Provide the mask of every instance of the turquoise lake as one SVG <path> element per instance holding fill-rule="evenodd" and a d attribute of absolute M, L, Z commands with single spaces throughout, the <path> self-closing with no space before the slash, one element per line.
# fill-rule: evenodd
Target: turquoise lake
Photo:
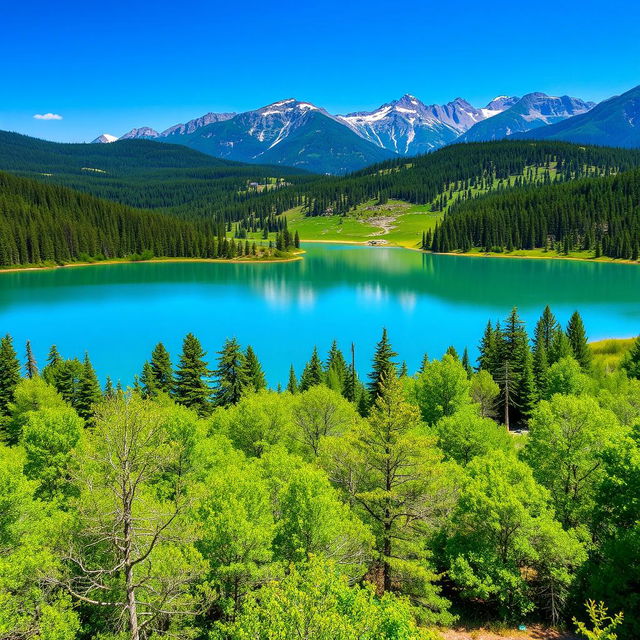
<path fill-rule="evenodd" d="M 176 359 L 183 336 L 191 331 L 201 339 L 212 365 L 225 337 L 236 336 L 243 345 L 252 344 L 262 362 L 270 384 L 285 383 L 291 362 L 299 375 L 315 344 L 325 353 L 335 337 L 346 352 L 355 342 L 357 366 L 362 376 L 368 372 L 371 354 L 383 327 L 387 327 L 400 360 L 406 360 L 412 372 L 417 368 L 424 352 L 438 358 L 451 343 L 461 352 L 466 345 L 474 358 L 486 321 L 503 318 L 512 306 L 517 305 L 530 330 L 547 303 L 564 324 L 576 308 L 582 313 L 591 340 L 640 334 L 640 266 L 548 260 L 491 259 L 432 255 L 396 248 L 375 248 L 360 246 L 307 244 L 304 261 L 272 264 L 141 263 L 0 274 L 0 332 L 12 334 L 22 357 L 26 339 L 30 339 L 41 365 L 51 344 L 56 344 L 65 357 L 82 357 L 86 349 L 102 379 L 109 375 L 129 385 L 156 343 L 162 340 Z"/>

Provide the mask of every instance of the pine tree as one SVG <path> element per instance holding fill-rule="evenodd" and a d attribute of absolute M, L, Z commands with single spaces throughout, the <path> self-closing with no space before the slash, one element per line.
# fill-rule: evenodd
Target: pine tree
<path fill-rule="evenodd" d="M 11 336 L 7 333 L 0 341 L 0 415 L 7 415 L 9 404 L 13 401 L 15 389 L 20 379 L 20 365 L 13 343 Z"/>
<path fill-rule="evenodd" d="M 294 394 L 298 393 L 298 385 L 294 367 L 292 363 L 289 372 L 288 383 L 286 388 L 289 393 Z"/>
<path fill-rule="evenodd" d="M 216 386 L 214 392 L 214 401 L 217 406 L 226 406 L 237 403 L 252 383 L 248 377 L 246 366 L 246 359 L 236 338 L 227 339 L 219 353 L 218 365 L 214 373 L 216 380 Z"/>
<path fill-rule="evenodd" d="M 209 410 L 209 400 L 211 392 L 205 379 L 210 375 L 206 362 L 204 358 L 206 354 L 202 348 L 200 341 L 190 332 L 184 339 L 178 367 L 176 373 L 172 392 L 177 402 L 195 410 L 201 415 L 206 415 Z"/>
<path fill-rule="evenodd" d="M 148 361 L 145 361 L 139 381 L 141 385 L 141 394 L 146 398 L 152 398 L 156 396 L 158 391 L 156 380 L 152 366 Z"/>
<path fill-rule="evenodd" d="M 375 403 L 376 399 L 382 391 L 385 379 L 396 375 L 396 364 L 392 359 L 398 355 L 393 350 L 388 337 L 387 329 L 383 328 L 382 336 L 376 347 L 373 359 L 372 371 L 369 375 L 369 381 L 368 388 L 370 397 L 370 401 Z"/>
<path fill-rule="evenodd" d="M 50 347 L 50 349 L 47 358 L 47 367 L 55 367 L 60 361 L 61 363 L 62 358 L 55 344 Z"/>
<path fill-rule="evenodd" d="M 252 347 L 249 345 L 246 350 L 245 355 L 245 373 L 248 384 L 253 387 L 256 392 L 266 388 L 266 379 L 261 365 Z"/>
<path fill-rule="evenodd" d="M 115 397 L 115 392 L 111 378 L 107 376 L 104 389 L 104 397 L 107 399 L 111 399 Z"/>
<path fill-rule="evenodd" d="M 464 348 L 462 360 L 461 362 L 467 373 L 467 376 L 470 378 L 473 373 L 473 370 L 470 363 L 470 360 L 467 347 Z"/>
<path fill-rule="evenodd" d="M 640 336 L 638 336 L 634 342 L 631 348 L 622 360 L 622 366 L 625 370 L 629 378 L 640 379 Z"/>
<path fill-rule="evenodd" d="M 84 420 L 89 421 L 93 414 L 94 405 L 102 399 L 102 392 L 94 369 L 86 353 L 83 363 L 81 376 L 79 382 L 75 404 L 75 407 L 78 413 Z"/>
<path fill-rule="evenodd" d="M 428 353 L 425 352 L 423 356 L 419 370 L 419 373 L 424 373 L 426 370 L 429 363 L 429 358 Z"/>
<path fill-rule="evenodd" d="M 568 323 L 566 333 L 572 348 L 573 354 L 583 370 L 588 371 L 591 365 L 591 352 L 589 348 L 585 328 L 581 317 L 577 310 L 572 315 Z"/>
<path fill-rule="evenodd" d="M 26 357 L 25 370 L 28 378 L 32 379 L 38 375 L 38 369 L 36 361 L 34 356 L 33 356 L 31 344 L 28 339 L 26 342 Z"/>
<path fill-rule="evenodd" d="M 152 353 L 150 365 L 152 374 L 154 379 L 154 390 L 170 393 L 173 385 L 173 375 L 170 354 L 160 341 L 155 347 Z"/>
<path fill-rule="evenodd" d="M 497 372 L 499 354 L 499 333 L 493 327 L 490 320 L 487 325 L 482 339 L 479 348 L 478 369 L 487 371 L 493 375 Z"/>
<path fill-rule="evenodd" d="M 457 351 L 453 345 L 450 345 L 447 349 L 445 353 L 445 355 L 450 355 L 454 360 L 459 361 L 461 360 Z"/>
<path fill-rule="evenodd" d="M 318 354 L 317 346 L 314 347 L 311 358 L 307 364 L 306 364 L 301 377 L 299 387 L 300 391 L 305 391 L 313 386 L 319 385 L 324 382 L 324 374 L 322 364 Z"/>

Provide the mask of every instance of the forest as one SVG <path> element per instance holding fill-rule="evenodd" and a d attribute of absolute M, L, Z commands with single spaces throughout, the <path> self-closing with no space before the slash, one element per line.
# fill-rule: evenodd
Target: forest
<path fill-rule="evenodd" d="M 603 359 L 592 347 L 578 311 L 563 328 L 547 306 L 530 335 L 515 307 L 506 318 L 487 323 L 475 363 L 452 347 L 438 360 L 425 354 L 419 371 L 408 372 L 384 330 L 368 373 L 362 377 L 336 342 L 323 358 L 315 347 L 299 376 L 292 365 L 287 388 L 269 388 L 257 354 L 231 338 L 211 357 L 194 334 L 185 336 L 181 353 L 171 355 L 159 342 L 128 389 L 108 378 L 101 386 L 90 359 L 65 358 L 54 345 L 40 368 L 29 343 L 19 348 L 8 334 L 0 342 L 0 637 L 52 640 L 184 638 L 218 640 L 385 640 L 437 640 L 448 626 L 476 620 L 514 626 L 536 622 L 577 630 L 583 638 L 631 640 L 640 636 L 640 337 L 619 360 Z"/>

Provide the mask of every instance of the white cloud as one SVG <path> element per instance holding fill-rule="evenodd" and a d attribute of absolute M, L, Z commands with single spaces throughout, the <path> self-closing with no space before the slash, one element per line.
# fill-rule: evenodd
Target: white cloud
<path fill-rule="evenodd" d="M 62 120 L 63 118 L 61 115 L 52 113 L 46 113 L 44 114 L 36 114 L 32 117 L 39 120 Z"/>

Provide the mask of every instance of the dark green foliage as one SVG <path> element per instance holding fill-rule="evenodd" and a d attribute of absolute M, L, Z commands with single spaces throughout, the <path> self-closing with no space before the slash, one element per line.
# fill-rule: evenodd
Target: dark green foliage
<path fill-rule="evenodd" d="M 0 339 L 0 416 L 7 414 L 9 405 L 13 400 L 15 388 L 19 381 L 20 377 L 20 366 L 11 336 L 7 335 Z"/>
<path fill-rule="evenodd" d="M 288 381 L 286 389 L 292 394 L 298 393 L 298 385 L 294 367 L 292 364 L 290 367 Z"/>
<path fill-rule="evenodd" d="M 324 374 L 321 360 L 318 354 L 317 347 L 314 346 L 311 358 L 307 364 L 306 364 L 300 379 L 299 390 L 301 391 L 305 391 L 311 387 L 324 383 Z"/>
<path fill-rule="evenodd" d="M 233 338 L 226 341 L 222 349 L 219 353 L 218 366 L 214 373 L 216 377 L 216 389 L 214 393 L 214 401 L 217 406 L 226 406 L 237 403 L 246 389 L 255 384 L 255 379 L 250 378 L 245 357 L 237 340 Z M 255 376 L 255 367 L 252 372 Z"/>
<path fill-rule="evenodd" d="M 256 391 L 259 391 L 266 388 L 266 379 L 261 365 L 253 348 L 249 345 L 246 350 L 245 355 L 245 362 L 244 366 L 246 379 L 248 386 Z"/>
<path fill-rule="evenodd" d="M 379 396 L 384 386 L 385 381 L 396 374 L 396 364 L 393 360 L 398 354 L 394 352 L 388 337 L 387 329 L 383 328 L 382 336 L 376 347 L 373 359 L 372 371 L 369 375 L 369 380 L 368 389 L 371 401 L 374 402 Z"/>
<path fill-rule="evenodd" d="M 588 346 L 588 340 L 582 318 L 577 310 L 572 315 L 567 326 L 567 336 L 572 347 L 573 355 L 584 371 L 588 370 L 591 364 L 591 353 Z"/>
<path fill-rule="evenodd" d="M 83 365 L 76 396 L 74 406 L 81 417 L 87 421 L 89 421 L 93 415 L 94 405 L 102 399 L 102 392 L 96 374 L 87 354 L 85 354 Z"/>
<path fill-rule="evenodd" d="M 49 362 L 43 370 L 42 374 L 45 381 L 55 387 L 66 402 L 75 407 L 77 403 L 78 396 L 84 368 L 83 363 L 76 359 L 62 359 L 56 351 L 56 352 L 50 355 Z"/>
<path fill-rule="evenodd" d="M 157 395 L 158 389 L 152 365 L 147 360 L 143 366 L 141 375 L 140 376 L 140 384 L 142 388 L 142 395 L 146 398 L 152 398 Z"/>
<path fill-rule="evenodd" d="M 621 366 L 626 370 L 628 376 L 633 378 L 640 379 L 640 336 L 638 336 L 633 344 L 632 348 L 624 358 Z"/>
<path fill-rule="evenodd" d="M 166 393 L 170 393 L 173 383 L 173 375 L 172 366 L 169 353 L 161 341 L 155 347 L 152 353 L 150 365 L 153 378 L 153 388 Z"/>
<path fill-rule="evenodd" d="M 26 374 L 29 379 L 31 379 L 38 375 L 38 366 L 32 351 L 31 343 L 28 339 L 26 342 L 25 355 L 26 358 L 25 367 Z"/>
<path fill-rule="evenodd" d="M 184 340 L 178 368 L 175 375 L 173 394 L 177 402 L 195 410 L 202 415 L 208 413 L 209 407 L 209 400 L 211 393 L 206 380 L 210 374 L 205 359 L 205 353 L 199 341 L 193 334 L 189 332 Z"/>

